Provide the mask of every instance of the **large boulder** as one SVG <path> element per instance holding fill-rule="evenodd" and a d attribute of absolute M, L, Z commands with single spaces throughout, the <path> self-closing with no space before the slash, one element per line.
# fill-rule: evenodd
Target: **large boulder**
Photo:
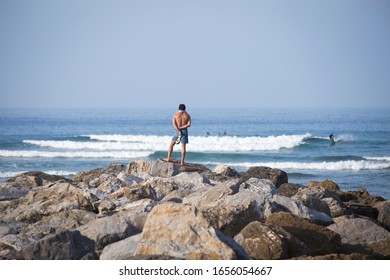
<path fill-rule="evenodd" d="M 336 219 L 336 222 L 327 228 L 337 233 L 341 236 L 341 242 L 343 243 L 355 245 L 360 244 L 367 244 L 381 241 L 389 239 L 390 241 L 390 232 L 371 221 L 367 219 L 361 218 L 351 218 L 353 219 L 345 218 L 340 219 Z"/>
<path fill-rule="evenodd" d="M 100 260 L 125 260 L 130 259 L 133 257 L 136 250 L 138 246 L 141 235 L 142 234 L 138 234 L 129 237 L 125 239 L 119 241 L 105 246 L 100 256 Z"/>
<path fill-rule="evenodd" d="M 302 188 L 303 189 L 307 187 L 300 184 L 286 183 L 282 183 L 277 190 L 277 194 L 288 197 L 292 197 L 293 196 Z"/>
<path fill-rule="evenodd" d="M 282 196 L 278 195 L 274 195 L 272 204 L 271 213 L 282 211 L 286 211 L 291 213 L 297 216 L 307 219 L 312 222 L 321 225 L 328 225 L 333 223 L 333 219 L 325 213 L 317 211 L 311 208 L 305 206 L 302 201 L 292 198 Z M 269 211 L 266 211 L 267 216 Z"/>
<path fill-rule="evenodd" d="M 249 224 L 236 235 L 234 239 L 238 244 L 242 246 L 252 259 L 265 260 L 282 259 L 286 259 L 288 255 L 288 249 L 286 240 L 280 235 L 274 231 L 268 226 L 256 221 Z"/>
<path fill-rule="evenodd" d="M 111 216 L 96 219 L 83 226 L 78 229 L 82 235 L 87 237 L 95 242 L 96 249 L 103 249 L 107 245 L 111 243 L 116 242 L 123 239 L 141 232 L 147 217 L 147 213 L 143 212 L 124 211 L 115 214 Z"/>
<path fill-rule="evenodd" d="M 339 186 L 334 182 L 328 179 L 326 179 L 326 180 L 322 182 L 314 181 L 310 181 L 307 183 L 308 187 L 322 187 L 327 189 L 331 191 L 336 191 L 340 190 Z"/>
<path fill-rule="evenodd" d="M 340 235 L 331 230 L 319 225 L 311 223 L 307 219 L 285 212 L 279 212 L 271 215 L 267 217 L 266 224 L 276 225 L 281 227 L 285 230 L 292 234 L 301 241 L 305 244 L 310 251 L 310 255 L 319 255 L 323 254 L 334 253 L 338 247 L 341 243 L 341 239 Z"/>
<path fill-rule="evenodd" d="M 96 255 L 93 241 L 83 236 L 77 231 L 65 231 L 58 234 L 52 235 L 38 241 L 29 244 L 23 248 L 21 253 L 24 259 L 31 260 L 69 260 L 92 259 L 97 259 L 97 255 Z"/>
<path fill-rule="evenodd" d="M 390 201 L 385 201 L 387 202 L 380 203 L 378 207 L 377 205 L 378 216 L 377 219 L 383 226 L 389 230 L 390 230 Z"/>
<path fill-rule="evenodd" d="M 17 184 L 19 183 L 7 182 L 2 182 L 4 183 L 0 183 L 0 201 L 3 201 L 16 199 L 21 197 L 27 194 L 30 190 L 30 188 L 22 185 Z"/>
<path fill-rule="evenodd" d="M 24 221 L 30 223 L 34 223 L 40 220 L 43 216 L 47 216 L 55 213 L 67 211 L 74 209 L 83 209 L 89 211 L 94 211 L 94 202 L 92 196 L 87 191 L 80 188 L 69 183 L 59 181 L 58 183 L 42 187 L 33 192 L 30 192 L 18 200 L 15 204 L 9 205 L 5 211 L 3 218 L 6 219 L 20 221 Z"/>
<path fill-rule="evenodd" d="M 209 188 L 201 192 L 194 192 L 184 198 L 182 203 L 193 205 L 203 212 L 206 217 L 213 225 L 221 230 L 227 236 L 233 237 L 243 229 L 248 224 L 253 221 L 264 221 L 264 209 L 268 207 L 271 202 L 273 196 L 276 192 L 275 186 L 268 180 L 263 179 L 251 178 L 243 184 L 239 179 L 235 179 L 220 183 L 214 187 Z"/>
<path fill-rule="evenodd" d="M 347 212 L 346 206 L 334 192 L 330 191 L 326 188 L 318 186 L 314 186 L 312 187 L 299 189 L 299 191 L 292 197 L 302 201 L 306 206 L 314 209 L 318 211 L 323 212 L 333 217 L 341 216 L 346 214 Z"/>
<path fill-rule="evenodd" d="M 181 165 L 179 161 L 175 160 L 170 160 L 172 161 L 168 162 L 162 160 L 158 160 L 154 162 L 153 162 L 149 168 L 148 171 L 152 176 L 157 177 L 165 177 L 165 178 L 174 176 L 182 172 L 195 172 L 200 173 L 205 172 L 209 170 L 204 166 L 199 164 L 187 163 L 185 165 Z"/>
<path fill-rule="evenodd" d="M 219 259 L 226 260 L 239 258 L 235 251 L 231 248 L 231 244 L 227 245 L 227 238 L 223 236 L 220 231 L 212 227 L 210 223 L 196 207 L 189 205 L 185 205 L 174 203 L 164 203 L 154 207 L 150 213 L 146 222 L 135 255 L 165 255 L 185 259 Z"/>
<path fill-rule="evenodd" d="M 277 188 L 284 183 L 288 183 L 288 177 L 287 173 L 279 169 L 262 166 L 257 166 L 259 167 L 253 167 L 249 168 L 246 172 L 241 173 L 241 178 L 244 182 L 245 181 L 251 178 L 266 179 L 270 180 L 275 186 Z"/>

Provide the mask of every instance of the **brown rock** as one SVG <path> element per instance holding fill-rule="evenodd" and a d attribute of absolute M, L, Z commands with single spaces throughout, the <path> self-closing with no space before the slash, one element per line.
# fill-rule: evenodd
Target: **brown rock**
<path fill-rule="evenodd" d="M 305 188 L 307 187 L 299 184 L 286 183 L 282 183 L 277 190 L 277 194 L 284 196 L 291 197 L 295 195 L 301 188 Z"/>
<path fill-rule="evenodd" d="M 200 211 L 193 206 L 174 203 L 164 203 L 154 207 L 150 213 L 145 224 L 135 255 L 163 255 L 186 259 L 236 259 L 237 256 L 233 249 L 223 242 L 223 236 L 218 230 L 214 229 Z"/>
<path fill-rule="evenodd" d="M 278 189 L 280 185 L 284 183 L 288 183 L 288 177 L 287 173 L 279 169 L 275 169 L 268 167 L 260 166 L 258 167 L 253 167 L 249 168 L 246 172 L 241 173 L 241 178 L 244 182 L 245 181 L 251 178 L 265 179 L 269 179 L 275 186 Z"/>
<path fill-rule="evenodd" d="M 340 190 L 339 186 L 334 182 L 328 179 L 324 180 L 326 181 L 320 182 L 314 181 L 310 181 L 307 183 L 308 187 L 315 187 L 317 186 L 325 188 L 329 190 L 334 191 Z"/>
<path fill-rule="evenodd" d="M 306 245 L 310 251 L 312 255 L 316 255 L 332 253 L 337 249 L 341 242 L 340 236 L 336 233 L 324 227 L 311 223 L 307 220 L 294 215 L 290 213 L 283 212 L 279 212 L 269 215 L 266 220 L 266 224 L 278 225 L 284 229 L 292 234 Z"/>

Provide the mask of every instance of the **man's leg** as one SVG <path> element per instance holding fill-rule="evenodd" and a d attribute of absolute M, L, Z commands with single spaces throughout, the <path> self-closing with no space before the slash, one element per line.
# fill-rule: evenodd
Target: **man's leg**
<path fill-rule="evenodd" d="M 183 165 L 185 160 L 186 152 L 186 143 L 182 143 L 182 147 L 181 158 L 181 165 Z"/>
<path fill-rule="evenodd" d="M 172 154 L 174 145 L 175 145 L 175 142 L 173 141 L 172 140 L 168 149 L 168 155 L 166 159 L 164 160 L 169 161 L 170 161 L 170 158 Z"/>

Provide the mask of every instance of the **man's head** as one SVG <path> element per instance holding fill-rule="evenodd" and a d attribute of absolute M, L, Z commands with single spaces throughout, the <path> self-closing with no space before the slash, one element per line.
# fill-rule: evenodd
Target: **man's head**
<path fill-rule="evenodd" d="M 185 111 L 186 107 L 184 104 L 180 104 L 179 106 L 179 110 Z"/>

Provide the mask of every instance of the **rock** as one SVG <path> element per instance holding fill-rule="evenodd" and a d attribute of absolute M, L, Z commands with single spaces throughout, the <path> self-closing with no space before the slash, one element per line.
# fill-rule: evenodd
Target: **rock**
<path fill-rule="evenodd" d="M 180 165 L 180 161 L 173 160 L 170 162 L 163 161 L 161 160 L 157 160 L 157 161 L 152 163 L 148 171 L 152 176 L 159 177 L 165 177 L 165 178 L 174 176 L 182 172 L 196 172 L 200 173 L 208 171 L 210 169 L 208 169 L 202 165 L 198 164 L 187 163 L 184 165 Z"/>
<path fill-rule="evenodd" d="M 134 175 L 128 174 L 125 172 L 123 171 L 118 174 L 117 178 L 125 184 L 125 186 L 131 186 L 142 182 L 144 180 Z"/>
<path fill-rule="evenodd" d="M 139 200 L 149 198 L 147 199 L 158 200 L 158 197 L 155 190 L 154 190 L 149 181 L 145 181 L 145 182 L 133 186 L 127 187 L 122 188 L 115 192 L 109 195 L 108 194 L 108 199 L 113 201 L 121 198 L 125 198 L 128 202 L 133 202 Z"/>
<path fill-rule="evenodd" d="M 233 237 L 243 229 L 248 224 L 253 221 L 264 221 L 264 210 L 270 203 L 272 197 L 276 192 L 275 186 L 268 180 L 253 178 L 241 184 L 239 179 L 235 179 L 224 182 L 201 192 L 196 192 L 189 195 L 183 199 L 183 203 L 193 205 L 203 212 L 205 216 L 211 223 L 215 227 L 221 230 L 226 236 Z"/>
<path fill-rule="evenodd" d="M 377 225 L 373 222 L 367 219 L 359 218 L 355 218 L 351 219 L 345 218 L 346 219 L 336 220 L 335 224 L 328 226 L 328 230 L 329 229 L 337 233 L 341 236 L 341 242 L 343 243 L 355 245 L 359 244 L 362 245 L 381 241 L 385 240 L 390 239 L 390 232 L 383 228 Z"/>
<path fill-rule="evenodd" d="M 7 182 L 3 182 L 5 183 L 0 183 L 0 201 L 17 199 L 25 195 L 29 192 L 30 188 L 23 186 L 22 186 L 17 183 Z"/>
<path fill-rule="evenodd" d="M 123 211 L 108 217 L 105 217 L 94 220 L 78 229 L 82 235 L 87 237 L 95 242 L 95 246 L 97 250 L 102 249 L 109 244 L 139 233 L 142 231 L 147 215 L 147 213 L 139 213 L 131 211 Z"/>
<path fill-rule="evenodd" d="M 336 193 L 340 199 L 344 202 L 353 202 L 359 204 L 371 206 L 375 206 L 376 203 L 383 201 L 385 201 L 385 199 L 379 196 L 370 195 L 367 190 L 363 189 L 365 188 L 360 188 L 359 190 L 355 191 L 346 191 L 348 192 L 337 191 Z"/>
<path fill-rule="evenodd" d="M 182 203 L 184 198 L 190 195 L 193 191 L 189 189 L 179 189 L 175 190 L 166 195 L 161 201 L 168 202 Z"/>
<path fill-rule="evenodd" d="M 303 256 L 294 258 L 291 260 L 370 260 L 370 258 L 366 255 L 357 253 L 354 253 L 350 254 L 330 254 L 315 256 Z"/>
<path fill-rule="evenodd" d="M 252 259 L 261 260 L 269 260 L 286 259 L 288 255 L 287 246 L 287 242 L 280 236 L 266 225 L 256 221 L 249 224 L 236 235 L 234 239 L 238 244 L 242 246 Z"/>
<path fill-rule="evenodd" d="M 125 260 L 130 259 L 133 257 L 136 250 L 138 246 L 141 235 L 142 234 L 138 234 L 129 237 L 120 241 L 105 246 L 100 256 L 100 260 Z"/>
<path fill-rule="evenodd" d="M 306 206 L 327 214 L 333 217 L 336 217 L 344 215 L 348 212 L 345 205 L 334 192 L 330 191 L 324 187 L 314 186 L 315 187 L 304 188 L 300 189 L 293 197 L 302 201 Z M 322 202 L 318 202 L 319 199 Z M 323 204 L 326 203 L 326 206 Z"/>
<path fill-rule="evenodd" d="M 249 168 L 246 172 L 241 173 L 241 178 L 244 182 L 245 181 L 251 178 L 268 179 L 274 184 L 277 189 L 280 185 L 284 183 L 288 183 L 288 178 L 287 173 L 281 170 L 268 167 L 261 166 L 259 167 L 253 167 Z"/>
<path fill-rule="evenodd" d="M 126 169 L 126 173 L 134 175 L 136 175 L 140 173 L 148 172 L 152 164 L 151 162 L 143 160 L 136 160 L 129 163 Z"/>
<path fill-rule="evenodd" d="M 338 247 L 341 243 L 341 238 L 338 234 L 333 231 L 321 226 L 314 224 L 303 218 L 286 212 L 279 212 L 268 216 L 266 220 L 266 224 L 276 225 L 281 227 L 288 232 L 292 234 L 301 241 L 305 244 L 310 251 L 310 255 L 318 255 L 325 254 L 334 253 Z"/>
<path fill-rule="evenodd" d="M 379 212 L 377 219 L 383 226 L 389 230 L 390 230 L 390 201 L 386 201 L 386 202 L 380 204 L 379 208 L 378 206 L 377 208 L 378 214 Z"/>
<path fill-rule="evenodd" d="M 216 166 L 210 171 L 214 173 L 215 173 L 224 177 L 234 177 L 236 178 L 240 176 L 240 174 L 234 169 L 228 166 L 226 166 L 221 164 Z"/>
<path fill-rule="evenodd" d="M 23 257 L 27 260 L 79 260 L 84 258 L 88 258 L 97 259 L 97 255 L 95 253 L 94 242 L 88 238 L 84 237 L 77 231 L 65 231 L 58 234 L 46 237 L 47 238 L 29 244 L 23 248 L 22 253 Z"/>
<path fill-rule="evenodd" d="M 224 239 L 222 234 L 216 229 L 212 227 L 208 220 L 204 218 L 202 212 L 198 211 L 195 206 L 173 203 L 166 203 L 155 206 L 149 215 L 144 227 L 135 255 L 164 255 L 178 258 L 203 260 L 210 259 L 221 259 L 223 260 L 236 259 L 237 255 L 232 248 L 222 241 Z"/>
<path fill-rule="evenodd" d="M 306 188 L 306 187 L 300 184 L 284 183 L 282 184 L 281 184 L 277 190 L 277 194 L 280 195 L 288 197 L 291 197 L 295 195 L 299 190 L 299 189 L 304 188 L 302 189 Z"/>
<path fill-rule="evenodd" d="M 120 163 L 110 163 L 108 167 L 104 169 L 105 168 L 99 168 L 88 171 L 84 171 L 80 172 L 73 176 L 72 181 L 76 183 L 83 182 L 89 183 L 91 181 L 95 179 L 100 177 L 103 174 L 113 174 L 118 175 L 118 174 L 126 169 L 124 165 Z"/>
<path fill-rule="evenodd" d="M 179 174 L 172 177 L 172 181 L 175 182 L 180 189 L 190 189 L 190 190 L 198 188 L 206 188 L 211 186 L 211 183 L 209 179 L 198 173 L 194 172 L 183 172 Z"/>
<path fill-rule="evenodd" d="M 93 201 L 91 201 L 91 196 L 82 189 L 69 183 L 60 182 L 38 189 L 34 192 L 30 192 L 23 197 L 19 199 L 17 203 L 8 208 L 3 218 L 9 220 L 24 221 L 30 223 L 34 223 L 40 220 L 43 216 L 47 216 L 54 213 L 69 211 L 73 209 L 82 209 L 90 211 L 94 211 Z"/>
<path fill-rule="evenodd" d="M 375 220 L 376 219 L 377 219 L 378 214 L 378 210 L 375 208 L 371 206 L 358 203 L 350 202 L 346 202 L 345 204 L 347 209 L 351 211 L 355 214 L 368 217 Z"/>
<path fill-rule="evenodd" d="M 313 181 L 309 181 L 307 184 L 308 187 L 317 187 L 317 186 L 325 188 L 331 191 L 336 191 L 340 190 L 339 186 L 334 182 L 328 179 L 324 180 L 326 181 L 321 182 Z"/>
<path fill-rule="evenodd" d="M 28 184 L 32 183 L 33 186 L 41 186 L 46 184 L 50 182 L 64 181 L 68 181 L 65 177 L 56 175 L 53 175 L 38 171 L 28 171 L 30 172 L 25 172 L 17 175 L 6 181 L 9 182 L 15 182 L 17 181 L 19 177 L 27 177 L 29 182 L 26 183 Z M 23 185 L 23 182 L 21 185 L 25 187 L 27 187 L 27 185 Z M 18 182 L 21 183 L 21 181 Z"/>
<path fill-rule="evenodd" d="M 291 213 L 297 216 L 308 219 L 310 222 L 315 223 L 321 225 L 329 225 L 333 223 L 333 219 L 328 215 L 326 214 L 307 207 L 299 200 L 292 198 L 281 196 L 276 194 L 273 198 L 273 202 L 272 207 L 273 205 L 272 213 L 282 211 L 286 211 Z"/>

